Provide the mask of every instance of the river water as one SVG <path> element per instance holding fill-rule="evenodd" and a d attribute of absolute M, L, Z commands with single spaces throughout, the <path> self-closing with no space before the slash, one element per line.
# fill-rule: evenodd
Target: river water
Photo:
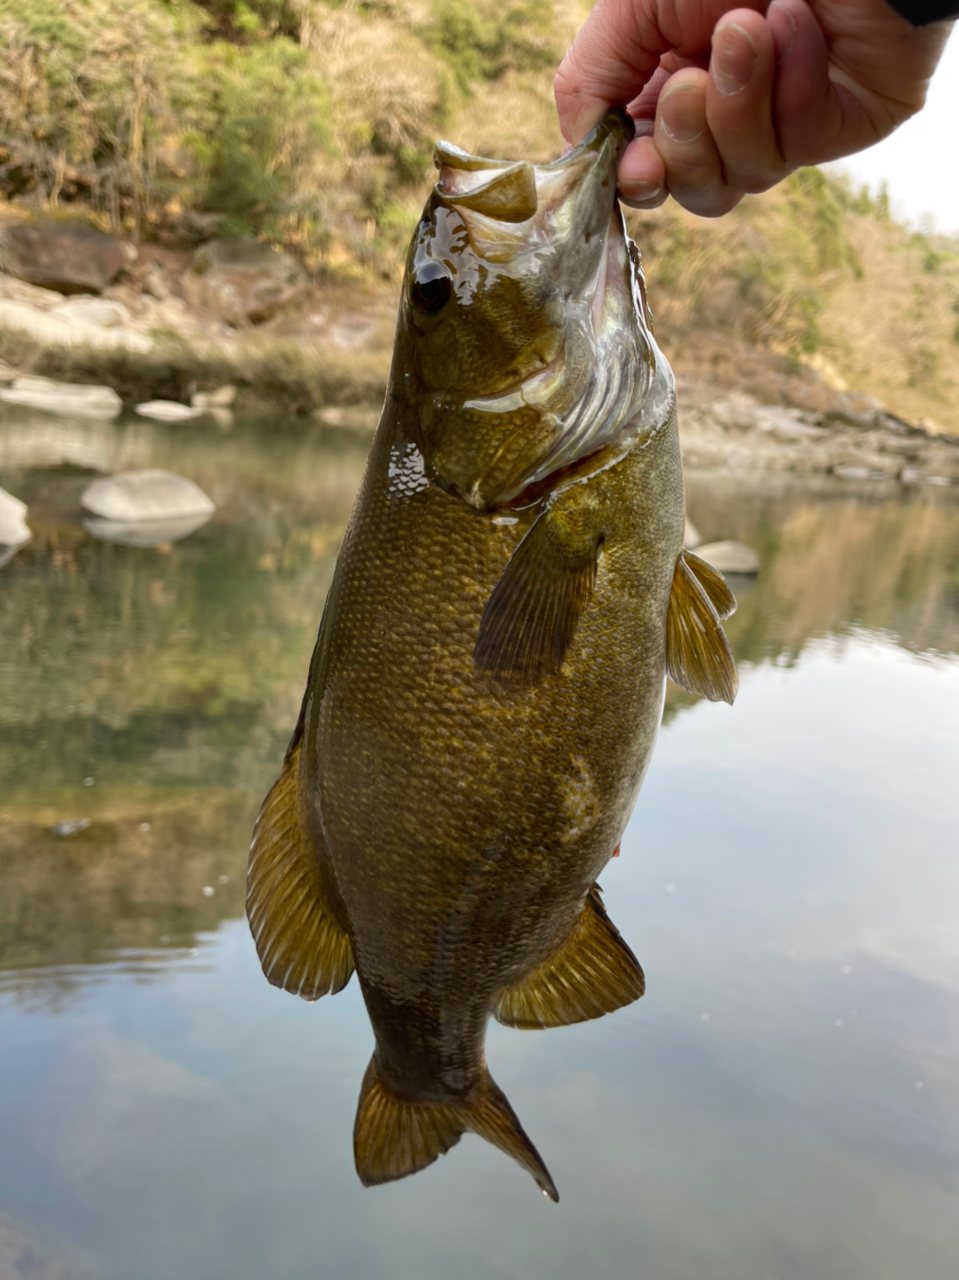
<path fill-rule="evenodd" d="M 546 1280 L 953 1280 L 959 1270 L 959 499 L 956 489 L 810 484 L 761 476 L 689 476 L 689 511 L 706 539 L 735 536 L 757 547 L 763 568 L 726 627 L 742 672 L 736 708 L 707 704 L 671 688 L 656 756 L 618 858 L 603 876 L 606 906 L 646 969 L 646 998 L 598 1022 L 536 1034 L 490 1025 L 488 1060 L 560 1187 L 561 1205 L 548 1204 L 521 1169 L 474 1136 L 414 1179 L 365 1192 L 353 1172 L 351 1136 L 356 1097 L 373 1042 L 357 984 L 311 1007 L 263 980 L 242 913 L 249 830 L 295 721 L 320 611 L 369 440 L 363 433 L 279 423 L 167 427 L 66 422 L 8 413 L 0 422 L 0 483 L 30 503 L 34 537 L 0 572 L 0 1276 L 49 1280 L 279 1280 L 352 1275 L 367 1280 Z M 83 528 L 78 495 L 97 469 L 166 466 L 196 479 L 218 503 L 214 520 L 182 541 L 141 549 L 97 540 Z M 51 830 L 61 822 L 88 823 L 70 836 Z"/>

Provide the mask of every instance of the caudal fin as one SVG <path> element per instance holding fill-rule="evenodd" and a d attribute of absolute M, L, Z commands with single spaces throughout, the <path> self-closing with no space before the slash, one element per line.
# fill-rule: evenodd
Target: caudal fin
<path fill-rule="evenodd" d="M 376 1185 L 408 1176 L 426 1167 L 456 1144 L 465 1131 L 475 1132 L 505 1152 L 530 1172 L 540 1189 L 556 1203 L 560 1197 L 539 1154 L 524 1131 L 505 1096 L 486 1071 L 481 1082 L 464 1101 L 440 1103 L 419 1102 L 399 1096 L 381 1078 L 373 1058 L 363 1079 L 354 1130 L 354 1153 L 357 1172 L 364 1186 Z"/>

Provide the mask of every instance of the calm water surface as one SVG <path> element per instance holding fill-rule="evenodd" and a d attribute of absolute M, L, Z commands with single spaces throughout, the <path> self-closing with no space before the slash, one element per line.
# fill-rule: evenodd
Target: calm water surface
<path fill-rule="evenodd" d="M 740 536 L 759 549 L 764 569 L 728 626 L 743 682 L 734 710 L 671 690 L 657 755 L 618 858 L 602 877 L 608 911 L 644 964 L 649 992 L 638 1004 L 593 1024 L 533 1034 L 491 1025 L 487 1051 L 494 1073 L 550 1167 L 563 1199 L 554 1208 L 504 1156 L 472 1135 L 430 1169 L 402 1183 L 364 1192 L 353 1170 L 351 1136 L 356 1098 L 373 1042 L 357 985 L 312 1007 L 266 984 L 241 914 L 249 829 L 293 728 L 320 611 L 369 439 L 326 428 L 238 425 L 231 430 L 68 423 L 20 416 L 0 420 L 0 483 L 31 503 L 35 540 L 0 570 L 0 1280 L 300 1280 L 307 1277 L 568 1280 L 954 1280 L 959 1262 L 959 498 L 949 489 L 807 488 L 756 479 L 689 478 L 689 510 L 706 538 Z M 219 503 L 215 519 L 183 542 L 139 549 L 97 541 L 84 530 L 77 500 L 94 469 L 169 466 L 197 480 Z M 90 824 L 70 837 L 50 830 L 68 819 Z"/>

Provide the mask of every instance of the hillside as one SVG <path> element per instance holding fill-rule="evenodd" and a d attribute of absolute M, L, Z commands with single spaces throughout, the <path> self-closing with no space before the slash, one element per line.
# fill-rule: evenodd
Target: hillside
<path fill-rule="evenodd" d="M 253 235 L 289 249 L 312 275 L 313 291 L 294 310 L 240 336 L 234 352 L 185 350 L 183 341 L 149 360 L 54 349 L 10 334 L 0 336 L 0 355 L 38 371 L 129 386 L 132 394 L 182 394 L 182 386 L 230 378 L 256 382 L 260 403 L 305 411 L 336 400 L 375 398 L 385 376 L 391 322 L 405 247 L 430 182 L 432 141 L 444 135 L 479 153 L 546 159 L 560 149 L 551 96 L 552 73 L 587 7 L 575 0 L 383 0 L 366 4 L 351 0 L 0 0 L 0 215 L 7 219 L 48 215 L 89 218 L 138 244 L 141 263 L 158 254 L 178 269 L 205 236 Z M 694 218 L 673 205 L 629 219 L 645 257 L 660 340 L 675 364 L 775 401 L 831 389 L 865 391 L 908 420 L 959 435 L 959 241 L 920 235 L 890 219 L 887 200 L 807 169 L 716 223 Z M 316 313 L 322 308 L 373 316 L 362 351 L 317 351 Z"/>

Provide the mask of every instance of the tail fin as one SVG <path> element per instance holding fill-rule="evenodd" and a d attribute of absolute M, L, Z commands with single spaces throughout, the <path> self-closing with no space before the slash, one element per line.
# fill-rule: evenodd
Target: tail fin
<path fill-rule="evenodd" d="M 376 1185 L 408 1176 L 426 1167 L 456 1144 L 464 1132 L 473 1131 L 506 1153 L 530 1172 L 540 1189 L 556 1203 L 560 1197 L 542 1160 L 521 1126 L 506 1097 L 485 1070 L 481 1083 L 462 1101 L 440 1103 L 420 1102 L 399 1096 L 381 1078 L 373 1058 L 363 1079 L 354 1130 L 354 1152 L 357 1171 L 363 1186 Z"/>

